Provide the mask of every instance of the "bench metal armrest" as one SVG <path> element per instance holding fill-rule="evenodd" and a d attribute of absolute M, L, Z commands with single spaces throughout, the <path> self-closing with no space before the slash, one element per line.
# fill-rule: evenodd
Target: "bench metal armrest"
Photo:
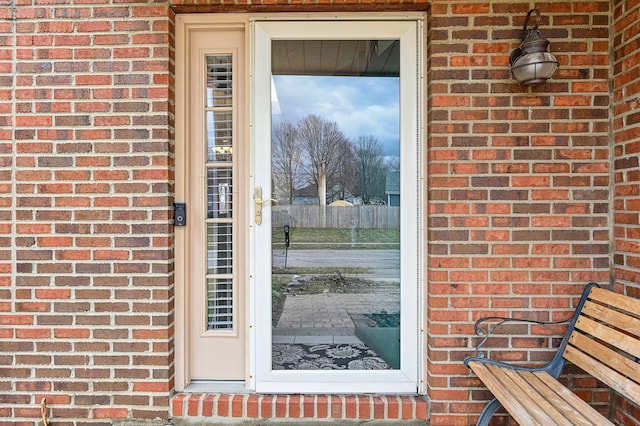
<path fill-rule="evenodd" d="M 552 334 L 559 337 L 564 336 L 564 333 L 560 333 L 553 329 L 552 326 L 567 325 L 570 323 L 572 318 L 560 321 L 540 321 L 516 318 L 500 317 L 496 316 L 494 317 L 485 317 L 480 319 L 475 322 L 474 329 L 475 334 L 483 338 L 475 347 L 475 357 L 481 358 L 485 358 L 486 354 L 482 349 L 485 344 L 492 336 L 495 330 L 501 326 L 510 323 L 516 323 L 538 325 L 542 326 Z"/>

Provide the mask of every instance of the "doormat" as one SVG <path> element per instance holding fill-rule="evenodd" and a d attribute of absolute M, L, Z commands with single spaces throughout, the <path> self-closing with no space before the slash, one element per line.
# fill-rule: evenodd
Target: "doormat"
<path fill-rule="evenodd" d="M 273 344 L 272 349 L 273 362 L 271 367 L 275 370 L 378 370 L 391 369 L 390 365 L 381 358 L 370 348 L 364 344 Z"/>

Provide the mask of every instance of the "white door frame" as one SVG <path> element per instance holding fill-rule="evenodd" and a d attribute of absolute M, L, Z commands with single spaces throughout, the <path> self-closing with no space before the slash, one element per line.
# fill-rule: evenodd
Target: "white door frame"
<path fill-rule="evenodd" d="M 400 99 L 401 194 L 401 282 L 401 366 L 399 370 L 301 371 L 272 371 L 271 366 L 271 237 L 270 204 L 263 204 L 263 223 L 257 226 L 254 220 L 255 202 L 250 205 L 250 280 L 251 296 L 250 317 L 251 377 L 249 386 L 259 392 L 280 393 L 414 393 L 422 391 L 422 305 L 424 292 L 422 266 L 424 260 L 422 248 L 422 131 L 422 58 L 424 34 L 422 13 L 383 18 L 368 16 L 369 20 L 333 16 L 324 20 L 292 20 L 283 24 L 280 16 L 271 19 L 257 18 L 251 20 L 251 108 L 251 167 L 250 192 L 257 186 L 263 187 L 262 200 L 271 198 L 271 151 L 270 147 L 271 123 L 270 107 L 271 103 L 271 39 L 397 39 L 401 39 Z"/>
<path fill-rule="evenodd" d="M 194 172 L 191 162 L 195 157 L 200 162 L 205 153 L 202 138 L 205 126 L 201 123 L 194 127 L 191 115 L 202 114 L 201 110 L 193 107 L 194 103 L 204 103 L 204 78 L 201 74 L 203 52 L 215 53 L 232 49 L 241 52 L 245 59 L 244 71 L 238 73 L 238 84 L 242 86 L 244 94 L 248 93 L 248 68 L 247 17 L 242 15 L 202 14 L 178 14 L 176 18 L 176 129 L 175 152 L 175 202 L 188 202 L 195 197 L 200 197 L 200 204 L 204 203 L 202 195 L 205 185 L 205 174 L 201 169 L 197 174 L 202 182 L 196 185 L 192 176 Z M 206 251 L 205 231 L 197 227 L 203 214 L 197 203 L 190 202 L 187 207 L 187 226 L 174 228 L 176 254 L 175 277 L 175 391 L 188 391 L 194 387 L 193 378 L 209 380 L 197 389 L 203 391 L 220 390 L 221 376 L 208 377 L 201 372 L 195 371 L 191 361 L 194 351 L 203 350 L 194 336 L 204 326 L 199 322 L 194 322 L 191 315 L 195 308 L 201 311 L 202 307 L 194 307 L 194 291 L 201 285 L 203 270 L 199 275 L 193 271 L 204 262 L 200 257 L 196 262 L 194 253 Z M 227 333 L 244 340 L 244 352 L 243 356 L 245 377 L 238 378 L 239 374 L 234 375 L 233 389 L 238 389 L 238 381 L 243 387 L 249 376 L 248 331 L 248 315 L 249 297 L 247 265 L 248 237 L 247 222 L 249 201 L 239 196 L 234 199 L 234 207 L 239 213 L 238 220 L 234 219 L 234 225 L 239 231 L 234 242 L 239 248 L 234 250 L 238 258 L 234 260 L 234 284 L 245 286 L 238 294 L 238 305 L 242 305 L 244 313 L 234 318 L 243 330 Z M 221 51 L 219 42 L 214 46 L 206 46 L 204 50 L 194 54 L 194 49 L 203 45 L 201 38 L 226 32 L 243 32 L 245 41 L 239 46 L 226 46 Z M 234 170 L 246 170 L 250 160 L 241 153 L 248 151 L 249 144 L 244 135 L 248 135 L 248 119 L 237 130 L 239 148 L 234 155 Z M 248 116 L 248 110 L 246 96 L 238 96 L 238 115 Z M 237 173 L 237 191 L 243 194 L 248 186 L 248 179 L 243 179 L 241 173 Z M 216 333 L 201 330 L 201 335 L 212 335 Z M 222 338 L 219 346 L 225 345 Z M 204 300 L 206 295 L 199 296 Z"/>

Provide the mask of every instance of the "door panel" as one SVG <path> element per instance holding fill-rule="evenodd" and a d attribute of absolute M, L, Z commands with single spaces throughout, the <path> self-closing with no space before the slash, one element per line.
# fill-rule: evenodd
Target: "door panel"
<path fill-rule="evenodd" d="M 261 211 L 260 220 L 253 221 L 253 275 L 256 294 L 255 334 L 256 390 L 268 392 L 416 392 L 417 384 L 419 287 L 418 254 L 418 145 L 418 38 L 420 25 L 415 21 L 349 22 L 317 22 L 254 22 L 252 107 L 254 175 L 253 186 L 260 189 L 260 197 L 254 199 L 254 212 Z M 340 106 L 358 102 L 358 107 L 340 111 Z M 384 98 L 382 102 L 365 98 L 377 93 Z M 328 93 L 339 99 L 328 108 Z"/>
<path fill-rule="evenodd" d="M 239 225 L 240 213 L 236 205 L 238 182 L 239 147 L 243 142 L 244 127 L 239 109 L 244 101 L 244 30 L 209 31 L 193 32 L 188 59 L 189 114 L 186 118 L 188 130 L 186 175 L 188 180 L 187 225 L 189 254 L 186 260 L 188 275 L 186 294 L 188 298 L 189 377 L 193 380 L 244 380 L 246 375 L 246 282 L 241 279 L 241 250 L 242 231 Z"/>

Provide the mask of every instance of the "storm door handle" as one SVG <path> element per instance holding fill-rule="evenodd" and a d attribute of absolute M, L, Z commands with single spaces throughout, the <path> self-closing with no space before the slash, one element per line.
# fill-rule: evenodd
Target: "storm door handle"
<path fill-rule="evenodd" d="M 262 208 L 263 204 L 271 202 L 276 204 L 278 201 L 274 199 L 270 198 L 265 200 L 262 199 L 262 189 L 259 185 L 255 189 L 255 222 L 258 226 L 262 223 L 262 219 L 263 215 L 262 212 Z"/>

